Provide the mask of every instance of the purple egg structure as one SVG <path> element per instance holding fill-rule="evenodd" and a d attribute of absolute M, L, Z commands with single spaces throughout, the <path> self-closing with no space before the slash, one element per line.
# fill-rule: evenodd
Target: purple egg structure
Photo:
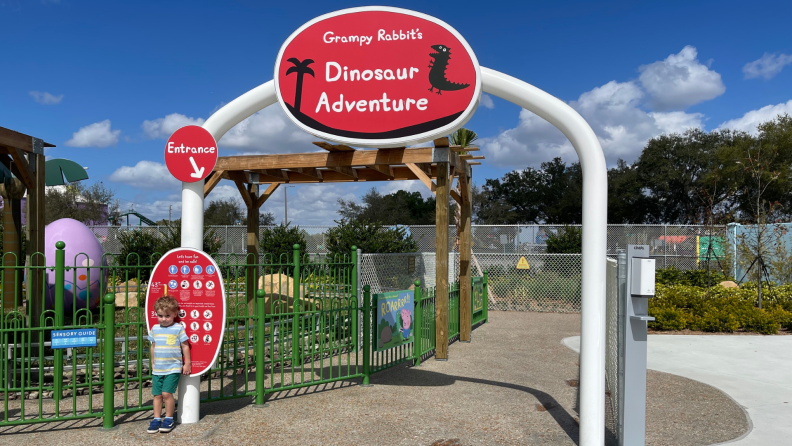
<path fill-rule="evenodd" d="M 107 266 L 106 260 L 103 256 L 103 248 L 91 230 L 81 222 L 73 219 L 64 218 L 53 222 L 45 227 L 45 250 L 46 264 L 49 268 L 55 265 L 56 242 L 61 241 L 65 243 L 65 266 L 72 269 L 65 272 L 64 289 L 64 311 L 66 315 L 72 312 L 74 307 L 81 309 L 85 308 L 94 309 L 101 300 L 101 295 L 103 291 L 100 286 L 107 283 L 107 269 L 98 266 Z M 46 309 L 54 309 L 55 293 L 55 271 L 48 268 L 45 296 L 45 303 Z"/>

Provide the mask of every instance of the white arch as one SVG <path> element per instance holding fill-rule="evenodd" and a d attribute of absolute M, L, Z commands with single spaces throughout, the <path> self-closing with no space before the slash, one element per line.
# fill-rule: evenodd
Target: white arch
<path fill-rule="evenodd" d="M 510 101 L 538 115 L 562 131 L 572 144 L 579 157 L 583 174 L 583 222 L 580 387 L 580 446 L 604 445 L 605 364 L 605 290 L 607 211 L 607 171 L 604 155 L 596 135 L 584 119 L 566 103 L 529 84 L 494 70 L 481 67 L 483 91 Z M 256 112 L 276 102 L 277 98 L 273 81 L 269 81 L 245 93 L 213 114 L 203 125 L 218 141 L 231 128 Z M 203 236 L 203 183 L 183 183 L 182 228 L 182 246 L 201 249 Z M 198 422 L 197 399 L 195 405 L 181 403 L 179 412 L 182 422 Z M 190 414 L 181 415 L 183 405 Z"/>

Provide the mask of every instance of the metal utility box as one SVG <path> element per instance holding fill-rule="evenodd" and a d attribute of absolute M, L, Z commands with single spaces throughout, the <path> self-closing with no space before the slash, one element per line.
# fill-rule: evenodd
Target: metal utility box
<path fill-rule="evenodd" d="M 644 258 L 632 258 L 631 285 L 631 296 L 638 296 L 651 297 L 655 295 L 655 260 Z"/>

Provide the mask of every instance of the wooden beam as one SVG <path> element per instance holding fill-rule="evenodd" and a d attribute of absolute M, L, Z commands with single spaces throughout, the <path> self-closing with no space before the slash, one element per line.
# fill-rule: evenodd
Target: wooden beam
<path fill-rule="evenodd" d="M 430 189 L 432 193 L 436 193 L 436 186 L 429 176 L 427 176 L 426 172 L 415 164 L 413 163 L 406 163 L 405 165 L 415 174 L 417 178 L 421 181 Z"/>
<path fill-rule="evenodd" d="M 281 168 L 282 169 L 266 169 L 260 170 L 260 173 L 267 176 L 280 179 L 280 180 L 289 183 L 290 179 L 288 171 Z"/>
<path fill-rule="evenodd" d="M 36 189 L 28 192 L 26 206 L 27 220 L 26 224 L 27 238 L 27 265 L 34 266 L 44 266 L 44 256 L 31 254 L 38 252 L 44 252 L 45 238 L 45 155 L 29 153 L 28 157 L 29 163 L 35 167 L 35 175 Z M 43 268 L 30 268 L 27 275 L 27 296 L 42 296 L 43 279 L 45 272 Z M 37 327 L 42 323 L 41 316 L 45 309 L 43 299 L 28 299 L 29 311 L 29 321 L 32 326 Z"/>
<path fill-rule="evenodd" d="M 217 186 L 222 178 L 224 171 L 220 170 L 221 171 L 215 171 L 205 180 L 204 191 L 204 198 L 210 194 L 213 189 Z"/>
<path fill-rule="evenodd" d="M 22 150 L 18 148 L 10 148 L 9 153 L 11 156 L 18 172 L 13 172 L 19 174 L 19 177 L 23 184 L 27 187 L 28 191 L 32 191 L 36 189 L 36 183 L 34 180 L 35 176 Z"/>
<path fill-rule="evenodd" d="M 272 183 L 258 198 L 255 205 L 256 208 L 260 208 L 266 201 L 278 188 L 280 183 Z"/>
<path fill-rule="evenodd" d="M 461 174 L 458 179 L 462 198 L 460 205 L 459 242 L 459 272 L 460 294 L 459 315 L 460 339 L 461 342 L 471 342 L 472 320 L 471 289 L 471 270 L 470 265 L 472 253 L 471 238 L 471 219 L 472 211 L 470 183 L 466 174 Z"/>
<path fill-rule="evenodd" d="M 313 142 L 313 144 L 317 146 L 330 152 L 348 152 L 355 151 L 355 149 L 351 147 L 344 145 L 335 145 L 325 142 L 321 141 Z"/>
<path fill-rule="evenodd" d="M 437 360 L 448 360 L 448 322 L 449 314 L 448 263 L 449 244 L 448 237 L 449 186 L 448 177 L 448 163 L 437 163 L 436 212 L 436 234 L 435 241 L 436 247 L 435 266 L 436 282 L 435 301 L 435 327 L 436 351 L 435 356 Z M 469 283 L 464 285 L 470 287 Z"/>
<path fill-rule="evenodd" d="M 33 144 L 32 137 L 6 128 L 0 127 L 0 145 L 5 146 L 8 148 L 16 148 L 26 152 L 33 152 Z"/>
<path fill-rule="evenodd" d="M 469 152 L 477 151 L 481 150 L 477 147 L 467 147 L 457 146 L 454 146 L 450 147 L 450 150 L 454 152 Z"/>
<path fill-rule="evenodd" d="M 479 162 L 468 162 L 467 164 L 471 166 L 476 165 L 480 165 L 483 163 Z"/>
<path fill-rule="evenodd" d="M 393 168 L 391 166 L 385 165 L 373 165 L 369 166 L 366 166 L 370 169 L 372 169 L 384 175 L 390 179 L 394 178 Z"/>
<path fill-rule="evenodd" d="M 317 168 L 366 166 L 375 164 L 400 165 L 407 163 L 431 163 L 433 148 L 422 148 L 368 150 L 358 150 L 350 152 L 311 153 L 267 155 L 247 155 L 218 158 L 215 170 L 225 170 L 229 171 L 242 170 L 289 169 L 313 167 Z"/>
<path fill-rule="evenodd" d="M 432 167 L 431 163 L 417 163 L 416 166 L 424 172 L 427 176 L 431 177 L 433 176 L 432 171 Z"/>
<path fill-rule="evenodd" d="M 442 138 L 438 138 L 433 141 L 434 147 L 449 147 L 449 138 L 445 137 L 440 137 Z"/>
<path fill-rule="evenodd" d="M 463 160 L 472 160 L 485 159 L 485 156 L 464 155 L 463 155 L 460 155 L 460 159 Z"/>
<path fill-rule="evenodd" d="M 314 178 L 321 182 L 323 181 L 322 171 L 317 170 L 316 168 L 298 168 L 291 171 Z"/>
<path fill-rule="evenodd" d="M 351 178 L 355 181 L 358 181 L 359 177 L 358 170 L 350 167 L 342 166 L 337 166 L 333 167 L 327 167 L 328 170 L 339 173 L 347 177 Z"/>
<path fill-rule="evenodd" d="M 241 172 L 230 172 L 229 174 L 234 182 L 241 195 L 244 202 L 247 208 L 251 208 L 253 205 L 253 199 L 245 185 L 245 175 Z"/>
<path fill-rule="evenodd" d="M 259 188 L 258 184 L 249 184 L 246 190 L 250 198 L 250 202 L 247 207 L 247 249 L 245 259 L 246 269 L 245 274 L 246 290 L 246 298 L 248 305 L 256 299 L 257 280 L 259 239 L 259 207 L 255 206 L 258 200 L 258 196 Z"/>

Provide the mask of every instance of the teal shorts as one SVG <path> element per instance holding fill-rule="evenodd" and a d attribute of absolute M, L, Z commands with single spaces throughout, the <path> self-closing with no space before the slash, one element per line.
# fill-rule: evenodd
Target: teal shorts
<path fill-rule="evenodd" d="M 171 373 L 173 374 L 161 375 L 153 375 L 152 378 L 153 383 L 152 386 L 152 395 L 156 396 L 165 393 L 174 394 L 177 389 L 181 374 L 179 373 Z"/>

